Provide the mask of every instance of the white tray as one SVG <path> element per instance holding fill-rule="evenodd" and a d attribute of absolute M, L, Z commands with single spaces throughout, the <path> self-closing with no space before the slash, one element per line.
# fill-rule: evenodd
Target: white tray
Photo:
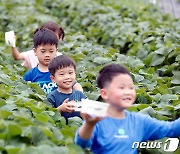
<path fill-rule="evenodd" d="M 74 105 L 75 107 L 75 111 L 80 111 L 84 113 L 86 113 L 92 116 L 106 116 L 107 109 L 109 105 L 109 104 L 97 101 L 86 99 L 82 99 L 82 101 L 78 102 L 77 101 Z"/>

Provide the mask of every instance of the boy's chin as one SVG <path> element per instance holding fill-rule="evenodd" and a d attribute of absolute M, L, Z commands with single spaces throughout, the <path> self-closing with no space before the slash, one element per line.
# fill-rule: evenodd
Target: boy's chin
<path fill-rule="evenodd" d="M 48 62 L 46 63 L 42 63 L 43 65 L 48 67 L 49 63 Z"/>
<path fill-rule="evenodd" d="M 73 85 L 65 85 L 63 88 L 67 90 L 68 89 L 72 89 Z"/>
<path fill-rule="evenodd" d="M 126 104 L 116 104 L 115 106 L 120 110 L 122 110 L 130 108 L 132 105 L 132 103 L 127 103 L 129 104 L 124 103 Z"/>

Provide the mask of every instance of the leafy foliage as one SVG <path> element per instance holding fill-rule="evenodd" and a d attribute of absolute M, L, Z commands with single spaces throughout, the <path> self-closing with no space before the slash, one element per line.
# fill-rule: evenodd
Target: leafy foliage
<path fill-rule="evenodd" d="M 33 32 L 38 26 L 47 21 L 53 21 L 64 27 L 66 35 L 65 40 L 59 44 L 59 51 L 72 57 L 77 62 L 77 80 L 83 86 L 85 93 L 89 99 L 102 100 L 99 95 L 96 83 L 96 78 L 99 70 L 105 65 L 112 62 L 124 65 L 132 72 L 133 78 L 136 86 L 137 98 L 134 105 L 129 109 L 130 111 L 141 112 L 162 120 L 173 120 L 178 118 L 180 114 L 180 45 L 180 21 L 169 16 L 161 14 L 154 6 L 141 3 L 131 0 L 131 4 L 129 1 L 103 0 L 86 0 L 82 1 L 78 0 L 62 0 L 58 1 L 52 0 L 29 1 L 23 0 L 1 0 L 0 5 L 0 74 L 0 151 L 3 153 L 61 153 L 86 153 L 80 147 L 73 144 L 74 133 L 81 123 L 81 120 L 76 118 L 71 119 L 68 125 L 65 125 L 65 121 L 55 109 L 53 109 L 47 101 L 45 95 L 36 84 L 25 83 L 22 78 L 26 69 L 21 66 L 20 62 L 14 61 L 10 55 L 10 51 L 4 42 L 4 31 L 14 30 L 17 35 L 17 45 L 22 52 L 32 48 L 32 40 Z"/>

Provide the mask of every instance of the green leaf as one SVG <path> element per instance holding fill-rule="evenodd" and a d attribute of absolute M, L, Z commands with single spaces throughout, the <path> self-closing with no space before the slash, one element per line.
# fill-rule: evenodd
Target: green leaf
<path fill-rule="evenodd" d="M 32 154 L 30 153 L 37 154 L 61 154 L 59 153 L 65 154 L 69 154 L 69 153 L 68 149 L 64 146 L 56 146 L 44 145 L 40 145 L 38 146 L 33 146 L 27 147 L 24 149 L 23 149 L 21 153 L 24 154 Z"/>
<path fill-rule="evenodd" d="M 163 102 L 167 102 L 171 100 L 178 100 L 178 96 L 176 95 L 169 94 L 165 94 L 161 96 L 161 101 Z"/>
<path fill-rule="evenodd" d="M 180 86 L 175 86 L 171 88 L 170 88 L 173 92 L 175 94 L 180 94 Z"/>
<path fill-rule="evenodd" d="M 21 127 L 20 128 L 17 124 L 13 124 L 13 122 L 11 125 L 11 122 L 8 126 L 8 135 L 10 136 L 14 136 L 21 135 L 22 132 Z"/>
<path fill-rule="evenodd" d="M 156 113 L 154 109 L 153 108 L 149 106 L 150 107 L 145 108 L 138 112 L 149 115 L 152 117 L 155 117 Z"/>
<path fill-rule="evenodd" d="M 86 95 L 88 99 L 97 100 L 99 98 L 100 94 L 98 92 L 94 91 L 92 92 L 85 92 L 85 96 Z"/>
<path fill-rule="evenodd" d="M 81 126 L 82 124 L 82 119 L 78 117 L 70 117 L 72 118 L 68 118 L 68 126 L 77 126 L 77 128 Z"/>
<path fill-rule="evenodd" d="M 74 144 L 71 144 L 67 145 L 68 150 L 70 154 L 76 154 L 76 153 L 80 154 L 84 154 L 84 153 L 83 149 L 79 146 Z"/>
<path fill-rule="evenodd" d="M 163 47 L 155 51 L 153 51 L 159 55 L 165 56 L 169 54 L 172 50 L 172 48 Z"/>
<path fill-rule="evenodd" d="M 58 141 L 62 141 L 64 138 L 63 134 L 62 134 L 58 128 L 53 128 L 55 127 L 51 128 L 52 131 L 55 139 Z M 65 124 L 63 128 L 67 127 L 65 126 Z"/>
<path fill-rule="evenodd" d="M 140 104 L 136 107 L 140 110 L 142 110 L 150 106 L 147 104 Z"/>
<path fill-rule="evenodd" d="M 0 107 L 4 106 L 6 103 L 4 99 L 0 98 Z"/>
<path fill-rule="evenodd" d="M 111 58 L 97 57 L 95 58 L 94 58 L 93 62 L 101 65 L 106 64 L 112 61 L 112 59 Z"/>
<path fill-rule="evenodd" d="M 8 111 L 4 110 L 0 110 L 0 118 L 4 119 L 10 116 L 11 114 L 12 116 L 12 113 Z"/>
<path fill-rule="evenodd" d="M 180 71 L 176 71 L 178 72 L 174 72 L 174 77 L 173 75 L 171 83 L 176 84 L 180 84 Z"/>
<path fill-rule="evenodd" d="M 153 96 L 152 94 L 151 97 L 157 102 L 161 99 L 161 95 L 162 94 L 158 93 L 157 94 Z"/>
<path fill-rule="evenodd" d="M 180 62 L 180 56 L 179 54 L 176 58 L 176 61 Z"/>
<path fill-rule="evenodd" d="M 15 83 L 8 78 L 10 77 L 4 74 L 1 74 L 0 81 L 1 82 L 2 82 L 7 85 L 11 86 L 15 85 L 13 84 Z"/>
<path fill-rule="evenodd" d="M 118 50 L 113 48 L 109 48 L 107 54 L 114 55 L 116 53 L 118 53 Z"/>
<path fill-rule="evenodd" d="M 5 110 L 12 111 L 18 108 L 17 107 L 15 104 L 7 104 L 1 107 L 1 109 Z"/>
<path fill-rule="evenodd" d="M 5 145 L 5 150 L 6 150 L 8 154 L 14 154 L 19 152 L 20 150 L 20 148 L 12 145 L 7 145 L 6 147 Z"/>
<path fill-rule="evenodd" d="M 48 137 L 52 138 L 53 137 L 53 133 L 50 129 L 45 127 L 41 127 L 42 130 L 44 134 Z"/>
<path fill-rule="evenodd" d="M 152 59 L 150 66 L 156 66 L 162 64 L 165 59 L 165 56 L 160 55 L 156 54 Z"/>
<path fill-rule="evenodd" d="M 131 111 L 137 112 L 138 112 L 138 111 L 137 107 L 133 105 L 134 106 L 129 107 L 128 110 L 128 111 L 133 112 Z"/>
<path fill-rule="evenodd" d="M 180 109 L 180 105 L 179 103 L 176 107 L 175 105 L 175 108 L 176 110 Z"/>
<path fill-rule="evenodd" d="M 34 112 L 33 113 L 33 114 L 37 120 L 38 120 L 43 123 L 48 123 L 46 122 L 51 121 L 53 120 L 49 117 L 50 116 L 44 113 L 39 113 L 41 114 Z"/>
<path fill-rule="evenodd" d="M 142 81 L 143 79 L 144 81 L 144 77 L 142 75 L 134 74 L 132 75 L 135 77 L 135 81 L 138 83 Z"/>
<path fill-rule="evenodd" d="M 45 93 L 44 92 L 37 83 L 27 82 L 28 85 L 32 88 L 36 90 L 38 94 L 44 95 Z"/>
<path fill-rule="evenodd" d="M 152 41 L 156 38 L 152 36 L 150 37 L 149 37 L 143 41 L 143 43 L 147 43 Z"/>
<path fill-rule="evenodd" d="M 0 98 L 2 98 L 7 99 L 10 95 L 3 90 L 0 89 Z"/>
<path fill-rule="evenodd" d="M 165 120 L 166 121 L 170 119 L 166 116 L 160 115 L 158 115 L 158 114 L 154 117 L 157 118 L 159 120 Z"/>
<path fill-rule="evenodd" d="M 41 129 L 36 126 L 30 126 L 30 134 L 32 141 L 33 144 L 36 145 L 40 143 L 42 141 L 46 139 L 46 137 Z"/>

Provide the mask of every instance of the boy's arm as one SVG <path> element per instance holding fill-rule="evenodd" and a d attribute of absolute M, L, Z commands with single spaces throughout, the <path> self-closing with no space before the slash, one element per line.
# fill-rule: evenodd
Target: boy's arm
<path fill-rule="evenodd" d="M 142 129 L 144 129 L 143 140 L 156 140 L 166 137 L 180 137 L 180 118 L 174 121 L 168 122 L 170 121 L 162 121 L 161 119 L 161 121 L 154 118 L 148 117 L 150 116 L 145 116 L 143 119 L 143 124 L 144 128 Z"/>
<path fill-rule="evenodd" d="M 11 51 L 12 55 L 13 56 L 15 60 L 24 60 L 24 58 L 23 54 L 18 51 L 16 47 L 11 47 Z"/>
<path fill-rule="evenodd" d="M 51 104 L 53 107 L 57 107 L 55 105 L 55 101 L 53 96 L 50 94 L 52 93 L 48 94 L 47 99 Z"/>
<path fill-rule="evenodd" d="M 74 112 L 74 108 L 73 104 L 70 103 L 74 103 L 74 101 L 70 101 L 69 103 L 69 98 L 68 98 L 66 99 L 65 99 L 63 103 L 59 106 L 57 108 L 59 112 L 64 112 L 69 113 Z"/>
<path fill-rule="evenodd" d="M 84 117 L 82 118 L 86 120 L 80 128 L 76 133 L 75 138 L 75 143 L 79 145 L 83 148 L 89 147 L 91 146 L 94 135 L 93 132 L 94 134 L 94 130 L 96 123 L 105 118 L 103 117 L 92 117 L 89 115 L 85 113 L 81 113 L 81 116 Z"/>
<path fill-rule="evenodd" d="M 14 47 L 11 47 L 11 51 L 12 55 L 13 56 L 15 60 L 24 60 L 24 58 L 23 54 L 18 51 L 16 47 L 16 46 Z M 15 41 L 15 45 L 16 45 L 16 36 L 14 34 Z"/>
<path fill-rule="evenodd" d="M 65 112 L 70 113 L 74 111 L 72 107 L 74 106 L 70 104 L 68 104 L 69 100 L 69 98 L 65 99 L 63 103 L 57 107 L 56 102 L 55 104 L 56 100 L 55 102 L 55 96 L 50 93 L 47 98 L 49 102 L 50 102 L 53 107 L 57 108 L 57 109 L 61 114 L 61 112 Z"/>
<path fill-rule="evenodd" d="M 83 89 L 81 85 L 76 81 L 74 85 L 73 84 L 73 89 L 78 90 L 82 92 L 83 92 Z"/>
<path fill-rule="evenodd" d="M 25 73 L 24 78 L 25 81 L 31 81 L 31 73 L 29 71 Z"/>

